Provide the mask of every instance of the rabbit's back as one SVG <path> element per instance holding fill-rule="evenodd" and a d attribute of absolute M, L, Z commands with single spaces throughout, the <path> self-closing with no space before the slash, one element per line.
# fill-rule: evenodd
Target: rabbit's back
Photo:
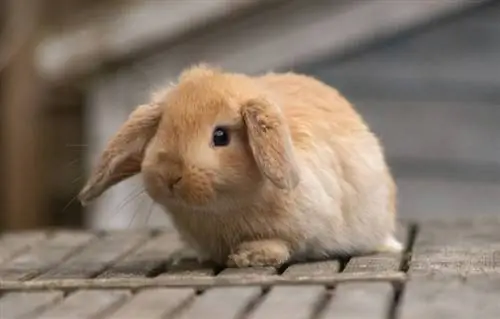
<path fill-rule="evenodd" d="M 304 217 L 311 223 L 318 217 L 316 230 L 321 229 L 318 225 L 324 223 L 322 216 L 336 219 L 336 229 L 344 233 L 334 236 L 338 245 L 345 247 L 357 247 L 381 240 L 393 231 L 396 213 L 396 187 L 386 162 L 383 149 L 378 139 L 372 132 L 361 116 L 347 99 L 335 89 L 309 76 L 287 73 L 289 74 L 268 74 L 259 79 L 271 93 L 281 107 L 288 124 L 298 160 L 302 168 L 303 181 L 298 191 L 306 198 L 316 198 L 315 202 L 302 199 L 298 203 L 315 203 L 303 208 Z M 332 238 L 326 229 L 323 235 L 327 238 Z M 312 215 L 306 212 L 317 211 Z"/>
<path fill-rule="evenodd" d="M 258 79 L 264 85 L 278 102 L 290 127 L 293 139 L 300 148 L 300 141 L 307 142 L 303 139 L 307 136 L 315 140 L 329 140 L 333 133 L 338 137 L 351 137 L 359 133 L 367 133 L 368 129 L 362 118 L 347 99 L 334 88 L 309 76 L 291 73 L 283 74 L 268 74 Z"/>

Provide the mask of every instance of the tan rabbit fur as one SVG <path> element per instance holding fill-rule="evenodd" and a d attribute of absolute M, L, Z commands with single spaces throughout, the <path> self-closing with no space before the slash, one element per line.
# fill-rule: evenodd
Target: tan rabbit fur
<path fill-rule="evenodd" d="M 205 65 L 196 65 L 183 72 L 177 83 L 155 97 L 149 104 L 138 107 L 109 143 L 80 196 L 82 202 L 87 203 L 121 180 L 141 172 L 147 193 L 168 212 L 182 237 L 199 255 L 200 259 L 238 267 L 265 265 L 276 266 L 295 259 L 323 258 L 339 254 L 402 250 L 394 235 L 396 212 L 396 187 L 386 163 L 380 143 L 348 101 L 334 89 L 310 77 L 291 73 L 250 76 L 222 71 Z M 217 146 L 212 141 L 215 127 L 223 127 L 230 139 L 226 146 Z"/>

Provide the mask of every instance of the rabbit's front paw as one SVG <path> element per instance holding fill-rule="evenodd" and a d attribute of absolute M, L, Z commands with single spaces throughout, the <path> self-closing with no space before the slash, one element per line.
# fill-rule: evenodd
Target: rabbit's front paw
<path fill-rule="evenodd" d="M 284 242 L 280 240 L 264 240 L 260 241 L 255 241 L 242 243 L 235 252 L 229 255 L 227 263 L 228 267 L 261 267 L 268 266 L 277 267 L 285 263 L 290 257 L 290 251 L 288 245 Z"/>

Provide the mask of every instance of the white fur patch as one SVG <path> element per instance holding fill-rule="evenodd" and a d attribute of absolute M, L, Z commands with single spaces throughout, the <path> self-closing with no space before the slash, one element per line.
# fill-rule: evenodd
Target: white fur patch
<path fill-rule="evenodd" d="M 403 250 L 403 246 L 395 237 L 391 235 L 392 236 L 387 237 L 383 244 L 379 249 L 380 252 L 397 253 L 401 252 Z"/>

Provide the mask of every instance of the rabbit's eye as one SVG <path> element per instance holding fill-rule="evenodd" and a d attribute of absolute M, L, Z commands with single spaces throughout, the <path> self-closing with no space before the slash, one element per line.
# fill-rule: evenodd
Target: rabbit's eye
<path fill-rule="evenodd" d="M 212 142 L 214 146 L 224 146 L 228 145 L 230 140 L 229 135 L 229 134 L 226 128 L 220 127 L 216 127 L 213 133 Z"/>

